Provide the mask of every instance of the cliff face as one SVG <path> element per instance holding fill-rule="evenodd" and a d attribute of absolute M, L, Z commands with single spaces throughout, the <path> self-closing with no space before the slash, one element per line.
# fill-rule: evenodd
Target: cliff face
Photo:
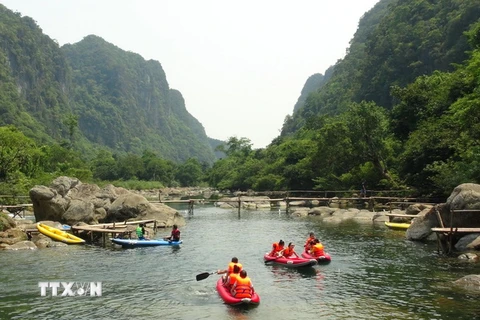
<path fill-rule="evenodd" d="M 28 136 L 43 144 L 75 139 L 74 147 L 85 153 L 91 153 L 96 147 L 106 148 L 116 152 L 141 154 L 145 150 L 153 150 L 167 160 L 180 161 L 193 157 L 202 162 L 210 163 L 214 161 L 215 155 L 202 125 L 187 111 L 181 92 L 170 89 L 164 70 L 158 61 L 147 61 L 137 54 L 125 51 L 92 34 L 78 43 L 61 47 L 46 35 L 32 19 L 13 12 L 0 4 L 0 121 L 0 125 L 13 124 Z"/>
<path fill-rule="evenodd" d="M 68 94 L 71 85 L 70 72 L 65 57 L 56 43 L 42 32 L 42 31 L 31 18 L 21 16 L 0 5 L 0 98 L 2 102 L 0 108 L 0 125 L 14 124 L 29 136 L 41 142 L 58 140 L 65 136 L 66 132 L 61 115 L 70 112 Z"/>

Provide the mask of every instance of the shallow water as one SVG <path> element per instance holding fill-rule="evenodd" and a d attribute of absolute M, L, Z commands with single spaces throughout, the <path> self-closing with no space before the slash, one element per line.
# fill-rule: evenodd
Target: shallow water
<path fill-rule="evenodd" d="M 480 274 L 480 264 L 470 263 L 444 258 L 437 254 L 435 244 L 420 244 L 404 240 L 404 231 L 393 231 L 380 224 L 346 222 L 339 224 L 325 224 L 316 219 L 298 219 L 277 211 L 242 211 L 239 217 L 238 212 L 207 206 L 199 206 L 190 217 L 185 213 L 187 225 L 181 228 L 184 244 L 180 247 L 160 247 L 129 249 L 119 249 L 114 247 L 72 246 L 24 252 L 0 251 L 0 319 L 287 319 L 479 319 L 479 294 L 452 288 L 450 282 L 468 274 Z M 251 309 L 225 306 L 215 290 L 216 274 L 201 281 L 194 281 L 197 274 L 225 268 L 233 255 L 237 256 L 244 266 L 261 298 L 260 305 Z M 263 254 L 270 249 L 271 243 L 281 239 L 295 242 L 299 251 L 310 231 L 314 231 L 332 257 L 332 263 L 301 270 L 294 270 L 263 264 Z M 38 282 L 57 281 L 75 282 L 75 286 L 90 282 L 102 282 L 102 297 L 78 296 L 67 297 L 50 295 L 41 297 Z M 166 236 L 170 230 L 160 230 L 156 237 Z"/>

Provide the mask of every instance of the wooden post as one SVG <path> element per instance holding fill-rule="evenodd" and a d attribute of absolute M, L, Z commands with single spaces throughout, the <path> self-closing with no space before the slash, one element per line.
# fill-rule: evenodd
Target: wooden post
<path fill-rule="evenodd" d="M 374 209 L 374 200 L 373 198 L 369 198 L 369 211 L 372 211 L 373 213 Z"/>
<path fill-rule="evenodd" d="M 154 232 L 157 232 L 157 220 L 154 220 L 154 226 L 153 229 L 154 227 Z"/>
<path fill-rule="evenodd" d="M 286 205 L 286 212 L 288 215 L 289 211 L 289 202 L 290 202 L 288 197 L 288 195 L 286 199 L 285 197 Z"/>
<path fill-rule="evenodd" d="M 189 205 L 188 214 L 193 214 L 194 204 L 194 200 L 192 199 L 189 200 Z"/>
<path fill-rule="evenodd" d="M 241 206 L 241 197 L 239 194 L 238 199 L 238 214 L 240 218 Z"/>

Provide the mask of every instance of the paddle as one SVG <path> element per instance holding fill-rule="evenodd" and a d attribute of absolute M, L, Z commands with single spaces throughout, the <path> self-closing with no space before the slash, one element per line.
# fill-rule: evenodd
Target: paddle
<path fill-rule="evenodd" d="M 196 275 L 196 281 L 198 281 L 208 278 L 210 275 L 215 274 L 218 272 L 216 271 L 214 272 L 206 272 Z"/>

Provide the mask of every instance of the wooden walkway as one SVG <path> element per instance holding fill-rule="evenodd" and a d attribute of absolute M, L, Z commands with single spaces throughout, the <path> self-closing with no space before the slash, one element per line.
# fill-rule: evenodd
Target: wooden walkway
<path fill-rule="evenodd" d="M 328 205 L 337 202 L 345 202 L 345 201 L 357 203 L 363 202 L 367 202 L 369 210 L 373 211 L 376 203 L 386 203 L 389 207 L 391 213 L 395 205 L 424 204 L 429 204 L 433 205 L 433 203 L 418 202 L 412 201 L 416 198 L 385 197 L 380 196 L 364 197 L 295 197 L 273 198 L 262 198 L 255 196 L 247 196 L 243 195 L 236 198 L 222 200 L 218 199 L 214 200 L 206 199 L 167 200 L 162 200 L 160 196 L 160 201 L 150 201 L 150 203 L 188 203 L 188 213 L 193 214 L 195 204 L 212 203 L 237 203 L 238 211 L 240 213 L 243 202 L 251 203 L 264 202 L 270 202 L 270 204 L 274 203 L 285 202 L 287 212 L 289 211 L 292 202 L 301 201 L 311 202 L 312 201 L 324 202 Z"/>
<path fill-rule="evenodd" d="M 436 208 L 435 210 L 441 227 L 431 228 L 431 231 L 436 233 L 437 237 L 437 242 L 439 250 L 441 249 L 444 253 L 449 254 L 453 253 L 453 241 L 457 234 L 480 233 L 480 228 L 462 227 L 453 226 L 453 220 L 454 214 L 461 213 L 480 213 L 480 210 L 473 209 L 469 210 L 461 209 L 463 210 L 450 210 L 449 223 L 450 227 L 446 227 L 442 219 L 440 214 Z M 442 241 L 442 237 L 446 239 L 446 246 L 444 246 Z"/>
<path fill-rule="evenodd" d="M 17 216 L 21 218 L 25 218 L 25 213 L 28 208 L 33 207 L 33 204 L 19 204 L 17 205 L 0 205 L 0 211 L 5 210 L 6 210 L 11 213 L 13 218 L 17 217 Z"/>
<path fill-rule="evenodd" d="M 132 234 L 135 230 L 127 230 L 127 225 L 134 225 L 143 224 L 145 225 L 153 223 L 153 228 L 155 232 L 157 229 L 157 221 L 152 219 L 148 220 L 127 221 L 115 223 L 109 223 L 93 225 L 73 226 L 71 228 L 72 231 L 77 237 L 80 232 L 87 232 L 90 236 L 90 240 L 93 244 L 94 238 L 94 234 L 99 234 L 102 239 L 102 244 L 105 246 L 107 242 L 107 235 L 110 234 L 112 238 L 118 237 L 119 236 L 131 238 Z"/>

